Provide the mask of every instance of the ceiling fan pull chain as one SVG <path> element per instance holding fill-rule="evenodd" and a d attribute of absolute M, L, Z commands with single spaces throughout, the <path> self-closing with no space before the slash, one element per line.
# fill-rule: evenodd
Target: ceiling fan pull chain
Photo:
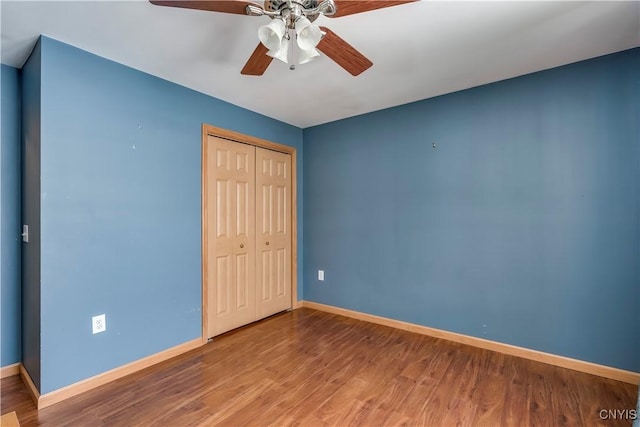
<path fill-rule="evenodd" d="M 294 71 L 296 67 L 297 59 L 294 55 L 295 43 L 289 43 L 290 53 L 289 51 L 289 56 L 288 56 L 290 64 L 289 69 L 290 71 Z M 290 34 L 294 30 L 290 30 L 289 29 L 288 34 Z M 298 38 L 297 34 L 295 34 L 296 39 Z"/>

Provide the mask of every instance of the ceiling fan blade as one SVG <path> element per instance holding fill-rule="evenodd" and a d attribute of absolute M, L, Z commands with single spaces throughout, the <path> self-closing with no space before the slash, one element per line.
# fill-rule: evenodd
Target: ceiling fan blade
<path fill-rule="evenodd" d="M 352 75 L 357 76 L 372 66 L 373 63 L 353 47 L 340 37 L 326 27 L 320 27 L 321 30 L 326 33 L 318 45 L 317 48 Z"/>
<path fill-rule="evenodd" d="M 328 17 L 334 18 L 342 16 L 355 14 L 369 11 L 413 2 L 419 0 L 341 0 L 334 0 L 337 11 L 334 15 Z"/>
<path fill-rule="evenodd" d="M 260 42 L 241 71 L 241 74 L 246 75 L 251 75 L 258 76 L 263 75 L 273 59 L 273 58 L 267 55 L 268 49 Z"/>
<path fill-rule="evenodd" d="M 160 6 L 166 6 L 184 8 L 235 14 L 247 15 L 246 10 L 246 5 L 256 5 L 253 2 L 241 0 L 149 0 L 152 4 Z"/>

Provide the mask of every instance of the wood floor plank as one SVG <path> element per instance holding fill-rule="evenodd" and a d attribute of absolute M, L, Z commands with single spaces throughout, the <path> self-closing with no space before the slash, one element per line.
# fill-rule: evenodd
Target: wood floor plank
<path fill-rule="evenodd" d="M 527 379 L 527 371 L 524 363 L 530 362 L 510 356 L 505 359 L 503 374 L 503 399 L 504 405 L 500 425 L 511 426 L 515 426 L 520 425 L 527 426 L 531 425 L 530 416 L 530 412 L 522 408 L 530 408 L 530 391 L 531 387 Z"/>
<path fill-rule="evenodd" d="M 438 426 L 461 425 L 492 426 L 629 426 L 629 420 L 601 420 L 598 414 L 601 409 L 622 410 L 635 408 L 638 390 L 635 386 L 439 339 L 304 308 L 275 316 L 216 338 L 207 345 L 39 411 L 35 408 L 20 377 L 4 378 L 0 384 L 2 413 L 15 411 L 22 426 L 221 426 L 377 426 L 381 425 Z"/>
<path fill-rule="evenodd" d="M 504 396 L 503 392 L 505 387 L 505 382 L 503 378 L 492 375 L 483 375 L 481 370 L 479 374 L 478 385 L 473 400 L 477 406 L 474 422 L 477 425 L 482 425 L 493 426 L 500 425 L 504 411 Z"/>
<path fill-rule="evenodd" d="M 556 426 L 566 426 L 583 425 L 584 421 L 579 411 L 579 402 L 578 397 L 575 392 L 575 386 L 571 376 L 564 371 L 556 368 L 554 371 L 554 376 L 553 383 L 558 385 L 555 388 L 556 394 L 556 398 L 552 400 L 553 411 L 556 415 Z"/>
<path fill-rule="evenodd" d="M 337 425 L 339 420 L 343 415 L 344 411 L 351 412 L 352 407 L 357 406 L 359 402 L 357 398 L 360 393 L 364 390 L 372 386 L 367 382 L 357 378 L 351 378 L 338 387 L 336 391 L 327 396 L 323 403 L 319 405 L 315 412 L 316 417 L 331 425 Z"/>
<path fill-rule="evenodd" d="M 529 410 L 531 425 L 540 426 L 547 424 L 555 425 L 557 415 L 553 410 L 552 400 L 557 397 L 558 391 L 554 390 L 550 379 L 553 378 L 553 367 L 549 366 L 536 366 L 536 372 L 530 373 L 530 381 L 531 387 L 529 395 Z"/>

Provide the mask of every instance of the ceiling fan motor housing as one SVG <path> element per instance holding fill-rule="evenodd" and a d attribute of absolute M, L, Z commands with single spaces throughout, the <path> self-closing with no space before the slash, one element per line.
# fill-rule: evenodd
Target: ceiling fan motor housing
<path fill-rule="evenodd" d="M 264 5 L 264 10 L 272 12 L 279 12 L 283 16 L 293 15 L 296 19 L 303 15 L 312 22 L 318 19 L 319 13 L 309 14 L 305 14 L 304 10 L 315 9 L 321 3 L 317 0 L 265 0 Z M 285 10 L 289 10 L 288 14 Z"/>

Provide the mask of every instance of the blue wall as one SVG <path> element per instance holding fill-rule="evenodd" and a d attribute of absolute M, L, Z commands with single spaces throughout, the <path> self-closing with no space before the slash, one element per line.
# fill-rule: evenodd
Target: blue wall
<path fill-rule="evenodd" d="M 21 362 L 21 319 L 20 230 L 21 201 L 20 197 L 21 163 L 20 116 L 20 75 L 17 69 L 1 64 L 0 71 L 1 104 L 0 109 L 1 118 L 0 177 L 0 209 L 1 213 L 0 240 L 0 367 Z"/>
<path fill-rule="evenodd" d="M 41 371 L 41 393 L 48 392 L 201 336 L 201 124 L 205 123 L 230 129 L 296 147 L 298 151 L 299 192 L 302 188 L 302 130 L 104 59 L 51 39 L 42 36 L 41 151 Z M 95 335 L 91 334 L 91 317 L 102 313 L 107 314 L 107 332 Z M 302 249 L 302 218 L 299 218 L 298 245 Z"/>
<path fill-rule="evenodd" d="M 640 49 L 636 49 L 328 124 L 304 129 L 305 300 L 313 301 L 640 372 L 640 107 Z M 325 282 L 317 282 L 317 269 L 325 269 Z"/>
<path fill-rule="evenodd" d="M 40 340 L 41 336 L 41 272 L 40 261 L 41 257 L 40 230 L 41 186 L 40 182 L 41 148 L 41 45 L 39 41 L 22 69 L 21 80 L 22 178 L 22 221 L 29 226 L 29 242 L 22 245 L 22 362 L 35 384 L 40 390 L 41 352 Z"/>

